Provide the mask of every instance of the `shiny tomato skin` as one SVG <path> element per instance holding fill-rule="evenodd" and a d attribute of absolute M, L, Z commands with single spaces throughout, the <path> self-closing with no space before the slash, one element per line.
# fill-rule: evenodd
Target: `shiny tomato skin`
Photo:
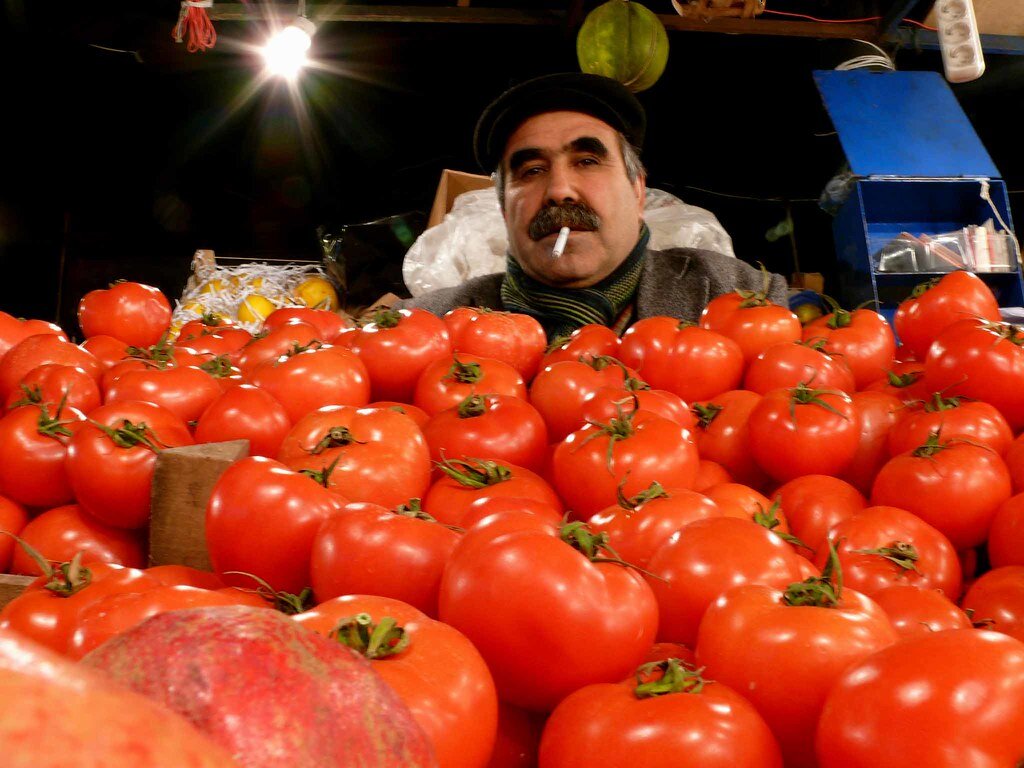
<path fill-rule="evenodd" d="M 890 369 L 894 361 L 896 342 L 892 328 L 881 314 L 869 309 L 861 308 L 850 311 L 833 312 L 813 320 L 803 327 L 803 341 L 808 342 L 823 342 L 823 350 L 845 360 L 854 376 L 855 388 L 859 389 L 882 376 Z"/>
<path fill-rule="evenodd" d="M 391 598 L 365 595 L 346 595 L 328 601 L 305 613 L 295 616 L 295 621 L 327 637 L 340 620 L 359 614 L 367 614 L 375 625 L 388 616 L 404 629 L 409 641 L 407 648 L 397 654 L 370 660 L 371 666 L 401 698 L 433 744 L 438 766 L 445 768 L 476 768 L 484 765 L 495 743 L 498 715 L 498 700 L 493 680 L 483 658 L 464 635 L 451 626 L 434 620 L 407 604 Z"/>
<path fill-rule="evenodd" d="M 157 453 L 141 442 L 124 448 L 96 425 L 117 430 L 127 421 L 136 426 L 145 424 L 146 434 L 158 449 L 193 445 L 194 441 L 187 426 L 177 415 L 158 405 L 140 401 L 121 401 L 100 406 L 90 414 L 90 422 L 79 428 L 69 443 L 66 466 L 71 486 L 78 504 L 88 513 L 106 524 L 123 528 L 141 528 L 149 519 L 151 485 Z"/>
<path fill-rule="evenodd" d="M 875 592 L 871 598 L 885 611 L 893 627 L 902 639 L 923 635 L 950 629 L 970 629 L 972 625 L 966 613 L 952 600 L 938 590 L 926 589 L 908 584 L 897 584 Z"/>
<path fill-rule="evenodd" d="M 371 594 L 402 601 L 432 617 L 437 617 L 438 596 L 443 568 L 462 534 L 438 522 L 405 515 L 376 504 L 354 502 L 344 506 L 321 524 L 313 540 L 310 566 L 311 584 L 318 603 L 343 595 Z"/>
<path fill-rule="evenodd" d="M 762 395 L 773 389 L 793 387 L 800 383 L 805 383 L 817 389 L 836 390 L 850 394 L 856 389 L 853 373 L 844 359 L 800 342 L 782 342 L 768 347 L 748 363 L 744 376 L 742 388 Z"/>
<path fill-rule="evenodd" d="M 470 508 L 484 499 L 526 499 L 556 511 L 559 520 L 565 506 L 549 483 L 536 473 L 522 467 L 498 463 L 497 473 L 503 478 L 490 484 L 467 483 L 445 473 L 439 479 L 432 483 L 423 499 L 423 506 L 430 514 L 443 523 L 466 528 L 471 524 L 473 512 Z"/>
<path fill-rule="evenodd" d="M 512 512 L 536 515 L 553 524 L 559 524 L 562 520 L 562 513 L 558 507 L 553 506 L 549 503 L 529 498 L 505 497 L 488 497 L 484 496 L 472 502 L 462 517 L 460 527 L 467 531 L 496 514 Z"/>
<path fill-rule="evenodd" d="M 145 347 L 157 343 L 162 335 L 166 333 L 171 321 L 172 313 L 168 299 L 158 288 L 135 282 L 126 281 L 115 283 L 106 289 L 96 289 L 85 294 L 79 302 L 77 316 L 83 334 L 86 338 L 100 334 L 112 336 L 134 346 Z"/>
<path fill-rule="evenodd" d="M 935 768 L 962 768 L 968 755 L 976 766 L 1015 766 L 1024 752 L 1024 643 L 998 633 L 972 629 L 957 629 L 926 634 L 897 643 L 848 667 L 829 691 L 817 726 L 816 746 L 819 768 L 898 768 L 913 765 Z"/>
<path fill-rule="evenodd" d="M 703 493 L 708 489 L 716 485 L 733 482 L 733 477 L 724 466 L 716 462 L 705 459 L 701 459 L 698 467 L 698 471 L 693 490 Z"/>
<path fill-rule="evenodd" d="M 711 330 L 682 323 L 675 318 L 659 316 L 640 320 L 629 328 L 623 336 L 619 356 L 625 365 L 636 370 L 640 377 L 653 387 L 673 392 L 688 402 L 712 398 L 723 392 L 737 388 L 743 376 L 744 362 L 743 352 L 739 344 L 726 336 Z"/>
<path fill-rule="evenodd" d="M 925 397 L 929 394 L 924 377 L 924 360 L 896 361 L 883 375 L 861 387 L 859 391 L 869 391 L 880 392 L 891 395 L 905 403 L 912 403 Z"/>
<path fill-rule="evenodd" d="M 0 361 L 0 400 L 6 402 L 12 391 L 17 391 L 20 382 L 32 369 L 45 364 L 58 364 L 79 367 L 92 378 L 99 379 L 102 365 L 91 353 L 55 334 L 37 334 L 25 338 L 9 350 Z"/>
<path fill-rule="evenodd" d="M 1024 565 L 1024 493 L 1017 493 L 1000 505 L 992 519 L 987 536 L 986 546 L 990 563 L 993 568 L 1009 565 Z"/>
<path fill-rule="evenodd" d="M 871 504 L 902 508 L 918 516 L 944 534 L 957 550 L 974 547 L 984 542 L 993 518 L 1000 505 L 1010 498 L 1012 491 L 1009 471 L 1001 458 L 989 448 L 956 441 L 944 444 L 935 454 L 915 456 L 912 451 L 892 458 L 881 468 L 875 479 L 870 498 Z"/>
<path fill-rule="evenodd" d="M 249 454 L 275 458 L 278 454 L 280 446 L 292 425 L 285 408 L 268 392 L 250 384 L 239 384 L 225 390 L 207 406 L 199 417 L 194 432 L 197 443 L 218 442 L 241 439 L 249 440 Z"/>
<path fill-rule="evenodd" d="M 1014 439 L 1014 435 L 1002 414 L 991 404 L 979 401 L 946 401 L 939 397 L 943 405 L 939 407 L 932 405 L 906 409 L 903 414 L 888 432 L 888 449 L 891 457 L 917 448 L 924 444 L 930 434 L 937 431 L 943 441 L 961 438 L 977 444 L 990 446 L 1000 456 L 1005 455 Z"/>
<path fill-rule="evenodd" d="M 263 324 L 262 329 L 267 331 L 276 329 L 283 325 L 297 321 L 307 323 L 317 328 L 317 338 L 326 343 L 334 343 L 338 337 L 351 321 L 334 311 L 309 307 L 286 306 L 276 309 L 268 315 Z"/>
<path fill-rule="evenodd" d="M 548 427 L 550 439 L 554 442 L 561 440 L 584 424 L 583 410 L 587 399 L 602 388 L 620 389 L 626 397 L 624 384 L 628 378 L 637 376 L 633 370 L 624 367 L 612 358 L 600 357 L 574 361 L 564 361 L 555 363 L 541 370 L 531 384 L 529 394 L 530 403 L 540 412 Z"/>
<path fill-rule="evenodd" d="M 562 698 L 585 684 L 621 680 L 642 660 L 653 643 L 658 621 L 656 601 L 640 573 L 616 563 L 593 561 L 559 538 L 559 528 L 533 515 L 520 515 L 510 527 L 497 524 L 479 527 L 465 536 L 452 555 L 442 577 L 439 618 L 464 633 L 478 649 L 491 670 L 501 700 L 536 711 L 550 711 Z"/>
<path fill-rule="evenodd" d="M 818 552 L 823 548 L 829 530 L 836 524 L 867 507 L 867 501 L 863 494 L 846 481 L 826 475 L 806 475 L 794 479 L 780 486 L 773 494 L 773 498 L 779 500 L 790 527 L 790 531 L 813 552 Z"/>
<path fill-rule="evenodd" d="M 622 437 L 613 423 L 609 425 L 613 432 L 602 425 L 589 424 L 571 434 L 556 448 L 552 461 L 554 487 L 578 519 L 585 519 L 616 501 L 620 492 L 627 497 L 635 496 L 656 480 L 666 487 L 687 489 L 693 486 L 699 461 L 696 445 L 690 432 L 676 423 L 644 412 L 638 412 L 628 417 L 628 436 Z"/>
<path fill-rule="evenodd" d="M 564 360 L 577 361 L 582 357 L 607 356 L 619 358 L 620 339 L 612 329 L 602 325 L 587 324 L 576 329 L 565 340 L 555 339 L 545 353 L 540 364 L 540 369 Z"/>
<path fill-rule="evenodd" d="M 457 406 L 434 414 L 422 430 L 429 449 L 431 460 L 438 463 L 446 459 L 490 459 L 523 467 L 535 471 L 541 468 L 546 459 L 548 443 L 547 427 L 539 412 L 526 400 L 506 395 L 484 395 L 465 400 Z"/>
<path fill-rule="evenodd" d="M 0 361 L 7 351 L 28 336 L 47 333 L 57 335 L 66 340 L 67 336 L 60 326 L 46 321 L 31 319 L 27 320 L 15 317 L 6 312 L 0 311 Z"/>
<path fill-rule="evenodd" d="M 294 423 L 307 414 L 325 406 L 339 405 L 361 407 L 370 402 L 370 380 L 365 364 L 347 348 L 326 346 L 308 350 L 293 355 L 262 363 L 253 370 L 249 378 L 251 383 L 267 391 L 284 406 L 290 420 Z"/>
<path fill-rule="evenodd" d="M 10 565 L 17 546 L 12 536 L 18 536 L 28 521 L 28 512 L 22 505 L 4 496 L 0 496 L 0 530 L 12 535 L 0 535 L 0 573 L 10 573 Z"/>
<path fill-rule="evenodd" d="M 447 327 L 442 319 L 423 309 L 401 310 L 382 310 L 372 317 L 375 321 L 365 324 L 353 333 L 349 347 L 364 363 L 371 378 L 371 399 L 412 402 L 418 378 L 425 368 L 433 362 L 452 356 L 452 346 Z"/>
<path fill-rule="evenodd" d="M 189 566 L 174 564 L 147 567 L 144 572 L 164 586 L 188 586 L 211 590 L 224 588 L 225 584 L 216 574 Z"/>
<path fill-rule="evenodd" d="M 124 342 L 111 336 L 101 334 L 85 339 L 79 346 L 92 354 L 99 361 L 101 369 L 104 371 L 123 359 L 128 355 L 128 345 Z"/>
<path fill-rule="evenodd" d="M 842 472 L 841 478 L 851 484 L 862 494 L 869 494 L 875 478 L 879 470 L 890 458 L 888 447 L 888 434 L 905 412 L 905 404 L 894 395 L 880 391 L 862 391 L 853 393 L 851 397 L 858 415 L 859 429 L 859 439 L 857 448 L 851 461 Z"/>
<path fill-rule="evenodd" d="M 898 304 L 893 320 L 893 326 L 902 346 L 911 352 L 916 359 L 923 360 L 927 354 L 932 343 L 946 327 L 955 322 L 974 317 L 990 321 L 1000 321 L 999 305 L 992 291 L 982 279 L 968 271 L 958 270 L 917 286 L 912 295 Z"/>
<path fill-rule="evenodd" d="M 751 520 L 759 513 L 765 513 L 770 507 L 772 503 L 769 498 L 755 489 L 740 483 L 728 482 L 705 489 L 704 495 L 713 502 L 725 516 Z M 775 530 L 788 533 L 789 529 L 784 513 L 776 509 L 776 514 L 780 524 Z"/>
<path fill-rule="evenodd" d="M 747 365 L 763 351 L 775 343 L 799 341 L 802 336 L 802 326 L 797 316 L 786 307 L 767 302 L 756 302 L 749 306 L 746 299 L 737 293 L 726 293 L 712 299 L 704 309 L 700 317 L 699 326 L 719 333 L 735 341 L 740 347 Z"/>
<path fill-rule="evenodd" d="M 1024 492 L 1024 433 L 1018 435 L 1005 454 L 1004 459 L 1010 472 L 1014 493 L 1019 493 Z"/>
<path fill-rule="evenodd" d="M 310 478 L 289 469 L 279 462 L 262 457 L 247 457 L 232 464 L 220 477 L 213 488 L 206 511 L 206 535 L 211 562 L 215 571 L 230 585 L 250 586 L 251 580 L 237 575 L 226 576 L 227 571 L 240 571 L 260 577 L 276 590 L 297 594 L 311 583 L 310 560 L 313 542 L 319 526 L 343 505 L 340 499 Z"/>
<path fill-rule="evenodd" d="M 466 353 L 503 361 L 517 370 L 526 382 L 530 382 L 537 373 L 548 344 L 546 334 L 540 323 L 535 318 L 521 313 L 485 311 L 467 307 L 458 307 L 445 314 L 443 320 L 448 329 L 453 350 L 457 353 Z"/>
<path fill-rule="evenodd" d="M 630 679 L 623 682 L 590 685 L 573 692 L 557 706 L 545 725 L 540 744 L 539 768 L 619 768 L 630 765 L 641 765 L 647 768 L 782 768 L 782 758 L 778 743 L 761 716 L 748 701 L 727 686 L 715 681 L 706 682 L 699 690 L 672 693 L 641 699 L 634 693 L 637 681 Z"/>
<path fill-rule="evenodd" d="M 984 628 L 1005 634 L 1024 642 L 1024 565 L 1010 565 L 995 568 L 984 573 L 971 584 L 959 605 L 972 616 L 972 621 L 980 623 Z"/>
<path fill-rule="evenodd" d="M 7 411 L 26 403 L 45 403 L 51 406 L 51 414 L 63 400 L 64 405 L 77 409 L 86 414 L 101 404 L 101 396 L 99 387 L 95 379 L 80 368 L 67 365 L 47 363 L 28 371 L 19 382 L 18 387 L 9 394 L 6 403 Z"/>
<path fill-rule="evenodd" d="M 527 399 L 527 388 L 522 375 L 512 366 L 505 362 L 467 353 L 457 353 L 453 356 L 434 361 L 425 367 L 417 380 L 411 403 L 430 415 L 456 406 L 467 397 L 476 394 L 501 394 Z"/>
<path fill-rule="evenodd" d="M 275 360 L 298 347 L 305 348 L 314 347 L 323 342 L 319 337 L 319 330 L 312 324 L 299 321 L 286 323 L 273 329 L 262 335 L 255 336 L 239 351 L 236 363 L 245 379 L 249 381 L 252 373 L 260 364 L 269 360 Z"/>
<path fill-rule="evenodd" d="M 670 391 L 658 389 L 640 389 L 624 392 L 620 388 L 604 387 L 597 390 L 585 399 L 581 412 L 584 422 L 597 422 L 606 423 L 611 419 L 622 414 L 641 410 L 674 422 L 687 429 L 692 431 L 696 424 L 696 418 L 682 398 Z"/>
<path fill-rule="evenodd" d="M 906 584 L 940 591 L 952 601 L 959 600 L 962 584 L 961 568 L 956 550 L 944 535 L 916 515 L 899 508 L 888 506 L 869 506 L 840 521 L 832 527 L 828 534 L 839 557 L 844 585 L 871 597 L 880 590 L 893 585 Z M 914 559 L 904 566 L 897 565 L 890 557 L 901 558 L 891 551 L 897 544 L 913 548 Z M 814 563 L 822 569 L 829 555 L 828 550 L 819 546 Z"/>
<path fill-rule="evenodd" d="M 750 414 L 763 397 L 759 394 L 745 390 L 728 390 L 708 400 L 692 403 L 691 407 L 696 416 L 695 436 L 701 458 L 714 461 L 722 465 L 736 481 L 757 488 L 763 487 L 767 480 L 767 475 L 754 460 L 750 445 L 748 422 Z"/>
<path fill-rule="evenodd" d="M 14 409 L 0 419 L 0 493 L 28 507 L 46 508 L 73 502 L 74 494 L 68 475 L 66 461 L 69 443 L 73 435 L 84 423 L 85 415 L 73 408 L 67 407 L 57 415 L 56 407 L 47 406 L 25 405 Z"/>
<path fill-rule="evenodd" d="M 185 423 L 196 421 L 206 408 L 211 403 L 222 393 L 221 387 L 212 376 L 200 368 L 189 365 L 179 365 L 172 368 L 129 371 L 120 376 L 106 391 L 105 402 L 112 403 L 123 401 L 146 401 L 162 406 L 176 415 Z"/>
<path fill-rule="evenodd" d="M 898 637 L 884 612 L 870 598 L 845 588 L 836 607 L 792 606 L 783 603 L 783 589 L 757 584 L 745 584 L 724 592 L 708 609 L 701 624 L 696 646 L 697 662 L 705 667 L 706 676 L 727 685 L 749 700 L 766 721 L 779 742 L 787 768 L 812 768 L 816 766 L 814 750 L 815 727 L 830 688 L 846 668 L 897 642 Z"/>

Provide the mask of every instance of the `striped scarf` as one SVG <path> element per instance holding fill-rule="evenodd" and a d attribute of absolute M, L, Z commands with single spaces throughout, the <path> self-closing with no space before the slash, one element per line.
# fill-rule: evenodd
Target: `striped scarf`
<path fill-rule="evenodd" d="M 552 288 L 529 277 L 510 254 L 507 258 L 506 275 L 501 287 L 501 298 L 505 310 L 530 315 L 540 322 L 550 339 L 566 335 L 584 324 L 598 324 L 617 328 L 620 324 L 624 328 L 629 322 L 650 236 L 649 228 L 643 223 L 638 241 L 629 255 L 613 272 L 595 285 L 584 288 Z"/>

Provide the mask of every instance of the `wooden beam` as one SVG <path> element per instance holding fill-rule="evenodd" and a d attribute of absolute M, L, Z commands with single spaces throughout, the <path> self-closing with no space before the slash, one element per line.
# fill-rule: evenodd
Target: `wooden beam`
<path fill-rule="evenodd" d="M 451 23 L 505 25 L 564 25 L 568 17 L 567 11 L 551 9 L 526 9 L 447 6 L 389 6 L 337 5 L 308 7 L 308 16 L 317 23 L 336 22 L 392 23 Z M 684 18 L 674 14 L 658 14 L 668 31 L 678 31 L 822 38 L 857 38 L 873 40 L 877 37 L 877 28 L 873 24 L 859 23 L 847 24 L 765 19 L 717 18 L 706 20 Z M 213 21 L 242 21 L 257 20 L 274 14 L 281 18 L 288 18 L 297 14 L 297 6 L 290 4 L 258 4 L 246 5 L 236 2 L 216 2 L 208 12 Z"/>

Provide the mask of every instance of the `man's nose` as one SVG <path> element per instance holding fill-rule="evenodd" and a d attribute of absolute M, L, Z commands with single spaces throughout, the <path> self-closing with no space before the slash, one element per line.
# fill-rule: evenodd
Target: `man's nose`
<path fill-rule="evenodd" d="M 553 163 L 548 173 L 547 203 L 557 205 L 567 202 L 573 202 L 578 201 L 578 192 L 575 186 L 573 176 L 568 165 L 563 163 Z"/>

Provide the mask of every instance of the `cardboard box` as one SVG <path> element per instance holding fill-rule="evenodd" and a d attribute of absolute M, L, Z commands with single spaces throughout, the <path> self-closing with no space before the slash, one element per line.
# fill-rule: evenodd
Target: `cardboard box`
<path fill-rule="evenodd" d="M 813 272 L 815 273 L 796 272 L 791 275 L 790 287 L 794 289 L 811 290 L 820 293 L 824 293 L 824 278 L 822 273 Z"/>
<path fill-rule="evenodd" d="M 233 462 L 249 455 L 249 444 L 247 439 L 166 449 L 159 454 L 155 466 L 151 495 L 151 515 L 149 529 L 149 565 L 180 564 L 208 571 L 212 569 L 206 545 L 205 530 L 206 507 L 214 486 L 221 475 Z"/>
<path fill-rule="evenodd" d="M 488 188 L 492 186 L 493 182 L 490 177 L 486 176 L 445 169 L 442 173 L 427 224 L 427 228 L 435 226 L 441 222 L 446 214 L 451 210 L 457 197 L 465 192 Z"/>
<path fill-rule="evenodd" d="M 38 577 L 30 576 L 7 574 L 0 574 L 0 608 L 2 608 L 21 593 L 27 585 Z"/>

